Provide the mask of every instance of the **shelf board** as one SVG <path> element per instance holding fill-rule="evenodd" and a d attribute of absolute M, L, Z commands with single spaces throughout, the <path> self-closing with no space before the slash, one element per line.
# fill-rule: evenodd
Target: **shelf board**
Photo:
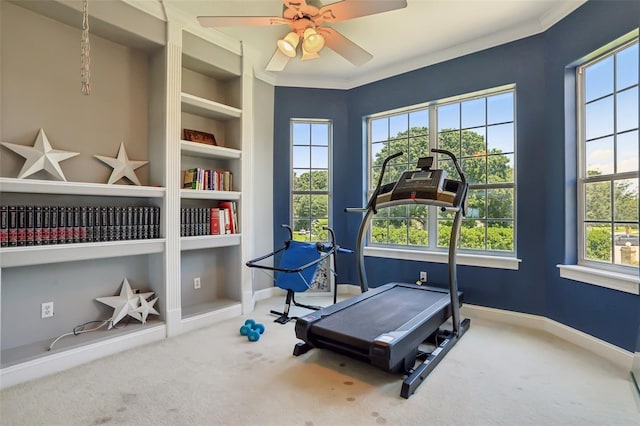
<path fill-rule="evenodd" d="M 241 156 L 241 151 L 235 149 L 217 146 L 214 146 L 200 143 L 181 140 L 180 145 L 182 154 L 206 158 L 221 159 L 239 159 Z"/>
<path fill-rule="evenodd" d="M 185 112 L 201 116 L 222 120 L 229 120 L 239 118 L 241 117 L 242 113 L 241 109 L 189 94 L 185 93 L 181 93 L 182 110 Z"/>
<path fill-rule="evenodd" d="M 180 248 L 182 251 L 222 247 L 235 246 L 240 244 L 240 238 L 241 234 L 228 234 L 224 235 L 207 235 L 203 236 L 181 237 L 180 242 Z"/>
<path fill-rule="evenodd" d="M 239 200 L 241 197 L 241 193 L 236 191 L 221 191 L 203 190 L 181 189 L 180 194 L 181 198 L 186 199 L 199 199 L 222 200 Z"/>
<path fill-rule="evenodd" d="M 50 339 L 36 342 L 18 347 L 3 350 L 1 354 L 2 364 L 2 386 L 10 386 L 12 381 L 21 382 L 15 378 L 7 377 L 13 374 L 38 376 L 45 363 L 59 364 L 64 368 L 68 368 L 67 364 L 77 362 L 84 362 L 147 343 L 164 339 L 166 335 L 166 326 L 164 322 L 156 318 L 150 317 L 145 324 L 132 322 L 125 326 L 118 326 L 108 331 L 105 327 L 98 330 L 77 335 L 65 336 L 57 342 L 50 352 L 48 348 L 57 336 Z"/>
<path fill-rule="evenodd" d="M 0 180 L 0 192 L 30 193 L 53 194 L 103 196 L 125 197 L 148 198 L 163 198 L 166 193 L 166 188 L 162 187 L 156 187 L 129 185 L 104 184 L 80 182 L 70 182 L 28 179 L 23 179 L 2 177 Z"/>
<path fill-rule="evenodd" d="M 63 244 L 36 246 L 4 247 L 0 250 L 0 267 L 4 268 L 36 265 L 52 263 L 88 260 L 159 253 L 164 251 L 166 239 L 148 239 L 146 240 L 127 240 L 121 241 Z"/>
<path fill-rule="evenodd" d="M 242 304 L 238 301 L 227 299 L 218 299 L 212 302 L 199 304 L 182 308 L 182 331 L 184 332 L 210 325 L 223 320 L 232 318 L 236 318 L 242 314 Z"/>

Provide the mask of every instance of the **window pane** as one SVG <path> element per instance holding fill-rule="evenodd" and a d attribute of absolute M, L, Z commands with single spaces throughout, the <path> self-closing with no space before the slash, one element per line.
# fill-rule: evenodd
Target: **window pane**
<path fill-rule="evenodd" d="M 426 205 L 409 205 L 409 221 L 410 225 L 409 234 L 409 244 L 414 245 L 428 245 L 428 210 Z"/>
<path fill-rule="evenodd" d="M 329 187 L 328 178 L 328 170 L 315 170 L 310 172 L 311 180 L 310 178 L 311 183 L 310 183 L 312 191 L 328 191 Z"/>
<path fill-rule="evenodd" d="M 619 93 L 616 96 L 616 109 L 617 107 L 616 116 L 616 131 L 621 132 L 638 128 L 638 87 L 636 86 L 635 88 L 629 89 Z"/>
<path fill-rule="evenodd" d="M 300 218 L 304 219 L 310 217 L 311 205 L 311 200 L 309 195 L 293 195 L 293 207 L 292 211 L 294 219 Z M 308 226 L 306 229 L 309 230 Z"/>
<path fill-rule="evenodd" d="M 460 131 L 452 131 L 450 132 L 443 132 L 439 134 L 438 148 L 443 149 L 450 151 L 459 158 L 460 156 Z"/>
<path fill-rule="evenodd" d="M 460 248 L 483 250 L 486 248 L 485 240 L 486 236 L 486 222 L 477 220 L 475 221 L 464 220 L 461 228 L 460 237 Z"/>
<path fill-rule="evenodd" d="M 513 189 L 509 188 L 505 188 L 503 189 L 489 189 L 487 192 L 488 204 L 487 202 L 488 210 L 488 217 L 492 219 L 512 219 L 514 216 L 514 196 Z"/>
<path fill-rule="evenodd" d="M 609 182 L 585 183 L 585 218 L 588 220 L 602 220 L 609 221 L 612 219 L 611 208 L 611 187 Z"/>
<path fill-rule="evenodd" d="M 293 184 L 293 191 L 310 191 L 310 177 L 308 169 L 294 169 Z"/>
<path fill-rule="evenodd" d="M 371 142 L 377 142 L 387 140 L 389 136 L 388 119 L 387 117 L 383 117 L 385 118 L 375 119 L 371 121 Z"/>
<path fill-rule="evenodd" d="M 409 140 L 409 146 L 408 151 L 410 155 L 404 157 L 408 158 L 408 163 L 413 167 L 417 164 L 417 160 L 421 157 L 425 157 L 430 155 L 429 150 L 428 139 L 428 135 L 414 137 Z"/>
<path fill-rule="evenodd" d="M 317 147 L 315 146 L 311 148 L 311 156 L 312 154 L 311 163 L 311 168 L 323 168 L 328 169 L 328 147 Z"/>
<path fill-rule="evenodd" d="M 461 133 L 461 157 L 469 156 L 486 155 L 485 132 L 486 127 L 474 128 L 476 129 L 463 130 Z"/>
<path fill-rule="evenodd" d="M 614 241 L 614 263 L 617 264 L 638 268 L 640 263 L 639 231 L 637 224 L 622 224 L 616 227 Z"/>
<path fill-rule="evenodd" d="M 450 220 L 443 220 L 438 222 L 438 236 L 437 243 L 438 247 L 448 247 L 449 243 L 452 225 L 453 222 Z"/>
<path fill-rule="evenodd" d="M 634 178 L 630 179 L 614 180 L 614 208 L 615 214 L 614 220 L 621 221 L 638 221 L 638 178 Z"/>
<path fill-rule="evenodd" d="M 379 243 L 383 244 L 388 242 L 388 221 L 385 219 L 373 219 L 372 224 L 371 239 L 373 243 Z"/>
<path fill-rule="evenodd" d="M 371 144 L 371 161 L 372 165 L 381 165 L 384 158 L 388 157 L 387 145 L 384 141 L 380 143 L 375 143 Z"/>
<path fill-rule="evenodd" d="M 586 155 L 585 159 L 586 167 L 586 176 L 592 176 L 610 174 L 614 172 L 614 153 L 613 136 L 586 142 Z"/>
<path fill-rule="evenodd" d="M 460 129 L 460 104 L 456 103 L 456 104 L 447 105 L 439 107 L 437 111 L 438 115 L 438 131 Z"/>
<path fill-rule="evenodd" d="M 617 136 L 617 160 L 616 165 L 618 173 L 633 171 L 639 171 L 638 131 L 634 131 L 618 135 Z"/>
<path fill-rule="evenodd" d="M 637 84 L 639 80 L 638 43 L 637 43 L 619 52 L 616 56 L 617 65 L 616 63 L 616 82 L 617 90 L 621 90 L 632 85 Z"/>
<path fill-rule="evenodd" d="M 310 142 L 310 123 L 301 123 L 293 122 L 293 145 L 308 145 Z"/>
<path fill-rule="evenodd" d="M 466 211 L 466 217 L 469 219 L 482 219 L 486 218 L 486 190 L 483 189 L 479 190 L 469 190 L 467 200 L 468 203 Z"/>
<path fill-rule="evenodd" d="M 514 182 L 514 154 L 508 154 L 506 155 L 492 155 L 487 158 L 488 170 L 487 183 L 510 183 Z"/>
<path fill-rule="evenodd" d="M 514 127 L 513 123 L 490 126 L 487 129 L 487 144 L 489 153 L 507 153 L 514 152 Z"/>
<path fill-rule="evenodd" d="M 389 231 L 389 243 L 393 244 L 406 245 L 408 244 L 408 219 L 390 219 L 388 233 Z"/>
<path fill-rule="evenodd" d="M 401 115 L 391 116 L 389 119 L 389 135 L 391 139 L 405 136 L 404 137 L 408 136 L 408 114 L 403 114 Z"/>
<path fill-rule="evenodd" d="M 614 89 L 613 68 L 613 57 L 609 57 L 605 59 L 589 66 L 585 71 L 585 101 L 588 102 L 592 100 L 606 95 L 612 93 Z"/>
<path fill-rule="evenodd" d="M 310 241 L 311 237 L 310 228 L 310 219 L 294 219 L 293 224 L 294 240 L 301 241 Z"/>
<path fill-rule="evenodd" d="M 428 114 L 428 110 L 424 110 L 416 111 L 409 113 L 409 126 L 412 135 L 423 134 L 428 134 L 428 120 L 429 122 Z"/>
<path fill-rule="evenodd" d="M 587 223 L 585 225 L 585 257 L 589 260 L 611 263 L 612 243 L 612 232 L 610 224 Z"/>
<path fill-rule="evenodd" d="M 471 158 L 463 159 L 461 165 L 466 177 L 467 181 L 471 184 L 486 184 L 486 157 L 480 157 L 478 158 Z M 457 173 L 453 175 L 454 177 Z"/>
<path fill-rule="evenodd" d="M 614 119 L 613 97 L 609 95 L 609 97 L 599 100 L 590 104 L 586 105 L 586 116 L 585 120 L 586 134 L 586 139 L 588 140 L 612 134 L 614 130 Z"/>
<path fill-rule="evenodd" d="M 515 247 L 514 234 L 514 227 L 512 221 L 488 221 L 487 232 L 487 248 L 490 250 L 509 251 L 513 251 Z"/>
<path fill-rule="evenodd" d="M 487 124 L 491 124 L 512 121 L 514 120 L 514 110 L 513 93 L 506 93 L 498 95 L 487 97 Z"/>
<path fill-rule="evenodd" d="M 485 125 L 485 99 L 484 98 L 480 99 L 477 99 L 464 102 L 461 103 L 461 118 L 462 128 L 468 128 L 480 126 Z"/>
<path fill-rule="evenodd" d="M 310 168 L 310 148 L 307 146 L 293 146 L 293 168 Z"/>
<path fill-rule="evenodd" d="M 313 123 L 311 126 L 311 145 L 323 145 L 328 146 L 329 138 L 329 125 L 322 123 Z"/>
<path fill-rule="evenodd" d="M 328 217 L 328 195 L 311 195 L 311 213 L 310 218 L 324 218 Z"/>

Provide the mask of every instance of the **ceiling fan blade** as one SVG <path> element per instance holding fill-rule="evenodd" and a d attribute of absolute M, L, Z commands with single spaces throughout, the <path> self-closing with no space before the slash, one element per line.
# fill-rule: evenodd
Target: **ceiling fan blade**
<path fill-rule="evenodd" d="M 320 8 L 318 15 L 326 22 L 338 22 L 346 20 L 390 11 L 407 7 L 407 0 L 378 0 L 374 1 L 368 0 L 343 0 Z"/>
<path fill-rule="evenodd" d="M 198 16 L 197 18 L 200 24 L 205 27 L 236 26 L 264 26 L 289 24 L 290 20 L 279 17 L 251 16 Z"/>
<path fill-rule="evenodd" d="M 316 30 L 325 38 L 325 45 L 355 65 L 358 66 L 362 65 L 373 58 L 371 54 L 338 32 L 331 28 L 327 27 L 323 27 Z"/>
<path fill-rule="evenodd" d="M 286 55 L 281 52 L 277 47 L 276 50 L 268 63 L 265 68 L 266 71 L 282 71 L 286 66 L 290 58 Z"/>

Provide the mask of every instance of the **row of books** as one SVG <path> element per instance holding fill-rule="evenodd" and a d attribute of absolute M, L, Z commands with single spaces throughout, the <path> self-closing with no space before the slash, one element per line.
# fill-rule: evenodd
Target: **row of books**
<path fill-rule="evenodd" d="M 19 205 L 1 205 L 0 210 L 0 246 L 5 247 L 60 244 L 160 238 L 160 208 L 153 206 L 111 206 L 107 207 L 89 206 L 41 206 Z"/>
<path fill-rule="evenodd" d="M 198 168 L 190 168 L 182 171 L 183 179 L 183 189 L 205 190 L 228 191 L 232 191 L 233 185 L 233 177 L 230 171 L 226 170 L 222 170 Z"/>
<path fill-rule="evenodd" d="M 219 203 L 217 207 L 194 208 L 181 208 L 181 222 L 180 233 L 182 237 L 191 236 L 214 235 L 236 234 L 239 233 L 237 207 L 236 202 L 227 201 Z"/>

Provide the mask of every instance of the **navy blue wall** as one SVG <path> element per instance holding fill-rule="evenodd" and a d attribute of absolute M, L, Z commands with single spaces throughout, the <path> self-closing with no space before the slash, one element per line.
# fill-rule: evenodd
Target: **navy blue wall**
<path fill-rule="evenodd" d="M 464 291 L 466 303 L 546 316 L 633 352 L 640 318 L 640 302 L 638 296 L 559 278 L 558 264 L 572 261 L 575 219 L 565 205 L 566 197 L 575 198 L 571 188 L 575 180 L 574 141 L 565 139 L 565 72 L 566 66 L 638 26 L 640 2 L 596 2 L 590 1 L 545 33 L 390 78 L 346 91 L 276 87 L 274 139 L 275 143 L 274 214 L 276 228 L 289 221 L 289 118 L 330 118 L 334 125 L 334 227 L 341 245 L 354 248 L 361 215 L 342 213 L 345 207 L 361 206 L 364 201 L 363 159 L 365 146 L 362 120 L 365 115 L 512 83 L 516 83 L 517 147 L 517 199 L 517 256 L 523 260 L 518 271 L 459 266 L 459 286 Z M 428 270 L 430 281 L 444 286 L 447 281 L 447 265 L 367 257 L 366 264 L 370 287 L 393 281 L 415 281 L 418 270 Z M 340 282 L 358 283 L 354 258 L 340 255 Z M 279 246 L 284 235 L 276 229 L 274 246 Z"/>

